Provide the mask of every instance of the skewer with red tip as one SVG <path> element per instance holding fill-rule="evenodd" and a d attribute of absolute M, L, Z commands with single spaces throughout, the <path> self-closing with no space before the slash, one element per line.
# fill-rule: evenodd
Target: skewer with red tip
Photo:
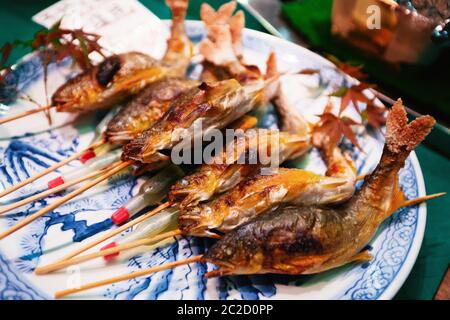
<path fill-rule="evenodd" d="M 53 179 L 48 182 L 48 188 L 50 189 L 55 188 L 65 183 L 67 183 L 82 176 L 88 175 L 93 172 L 104 168 L 120 160 L 121 153 L 121 149 L 117 149 L 97 157 L 94 151 L 87 151 L 90 155 L 90 159 L 86 160 L 83 166 L 81 167 L 65 173 Z M 87 159 L 86 155 L 84 159 Z"/>
<path fill-rule="evenodd" d="M 174 165 L 169 165 L 157 174 L 149 179 L 141 186 L 138 194 L 134 196 L 128 203 L 116 211 L 111 217 L 113 224 L 120 225 L 127 221 L 146 207 L 159 204 L 166 196 L 171 185 L 176 181 L 185 175 L 180 168 Z"/>
<path fill-rule="evenodd" d="M 86 184 L 80 188 L 68 194 L 62 198 L 48 206 L 29 216 L 22 220 L 18 223 L 0 234 L 0 240 L 1 240 L 29 224 L 38 218 L 44 215 L 58 207 L 66 202 L 67 202 L 89 189 L 122 170 L 133 163 L 129 161 L 127 162 L 121 162 L 117 163 L 106 173 L 101 175 L 92 181 Z"/>
<path fill-rule="evenodd" d="M 1 198 L 25 186 L 54 171 L 67 164 L 72 161 L 76 160 L 78 158 L 87 150 L 96 148 L 104 144 L 106 140 L 102 139 L 92 144 L 85 149 L 76 153 L 61 161 L 53 165 L 39 173 L 1 192 L 0 193 L 0 198 Z"/>

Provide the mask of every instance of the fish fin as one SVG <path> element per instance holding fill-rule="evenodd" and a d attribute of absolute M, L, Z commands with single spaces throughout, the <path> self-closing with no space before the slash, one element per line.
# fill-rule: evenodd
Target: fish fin
<path fill-rule="evenodd" d="M 368 250 L 365 250 L 355 255 L 351 258 L 349 262 L 369 262 L 371 261 L 373 257 L 369 252 Z"/>
<path fill-rule="evenodd" d="M 399 209 L 404 207 L 411 206 L 436 198 L 440 197 L 446 194 L 445 192 L 441 193 L 434 194 L 416 198 L 415 199 L 407 200 L 404 194 L 399 185 L 399 183 L 397 179 L 394 188 L 394 194 L 392 198 L 390 207 L 389 208 L 387 217 L 388 216 L 389 216 Z"/>
<path fill-rule="evenodd" d="M 393 190 L 393 194 L 389 208 L 387 213 L 387 217 L 386 218 L 393 214 L 396 210 L 402 207 L 406 200 L 405 196 L 402 190 L 399 185 L 398 178 L 397 180 L 396 178 L 395 183 Z"/>
<path fill-rule="evenodd" d="M 406 111 L 400 98 L 392 107 L 388 115 L 386 125 L 386 145 L 389 150 L 394 153 L 401 153 L 405 148 L 408 152 L 414 149 L 417 145 L 421 143 L 429 133 L 436 122 L 434 118 L 428 115 L 419 117 L 410 123 L 408 125 Z"/>
<path fill-rule="evenodd" d="M 275 77 L 279 77 L 280 75 L 279 70 L 278 72 L 277 58 L 275 52 L 271 52 L 266 62 L 266 73 L 264 77 L 265 79 L 269 79 Z"/>
<path fill-rule="evenodd" d="M 179 36 L 176 32 L 177 32 L 181 31 L 183 36 L 184 34 L 184 23 L 187 11 L 188 5 L 188 0 L 166 0 L 166 4 L 170 9 L 172 14 L 173 28 L 173 32 L 174 32 L 176 33 L 171 36 L 174 37 Z"/>
<path fill-rule="evenodd" d="M 253 128 L 257 125 L 258 121 L 258 119 L 256 117 L 247 115 L 245 115 L 240 118 L 236 120 L 232 123 L 229 126 L 229 128 L 236 130 L 240 129 L 245 131 L 246 130 Z"/>
<path fill-rule="evenodd" d="M 336 177 L 338 178 L 332 177 L 323 177 L 321 183 L 323 186 L 324 187 L 329 189 L 333 189 L 346 185 L 348 182 L 348 180 L 344 178 L 342 178 Z"/>

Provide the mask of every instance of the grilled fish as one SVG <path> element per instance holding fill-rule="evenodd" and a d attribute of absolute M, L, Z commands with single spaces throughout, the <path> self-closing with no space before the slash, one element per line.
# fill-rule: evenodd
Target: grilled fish
<path fill-rule="evenodd" d="M 208 164 L 202 165 L 196 172 L 182 179 L 174 185 L 173 185 L 169 194 L 169 199 L 179 202 L 182 209 L 188 206 L 195 206 L 200 202 L 209 200 L 213 195 L 225 192 L 233 188 L 246 178 L 260 171 L 263 167 L 267 167 L 273 165 L 277 165 L 285 161 L 298 158 L 310 149 L 309 135 L 304 136 L 285 133 L 277 130 L 255 129 L 251 129 L 241 135 L 238 139 L 234 140 L 235 143 L 227 147 Z M 253 164 L 249 163 L 249 158 L 264 153 L 271 159 L 272 152 L 278 152 L 277 163 L 263 163 L 254 157 Z M 272 143 L 277 143 L 273 147 Z"/>
<path fill-rule="evenodd" d="M 368 252 L 362 250 L 375 234 L 380 224 L 399 208 L 407 204 L 398 185 L 398 173 L 410 153 L 427 135 L 435 123 L 434 119 L 429 116 L 420 117 L 408 125 L 405 111 L 400 100 L 390 110 L 387 120 L 386 142 L 380 162 L 374 172 L 366 178 L 363 185 L 351 199 L 341 206 L 333 209 L 319 206 L 288 206 L 264 214 L 224 236 L 204 255 L 204 261 L 216 264 L 221 268 L 209 273 L 209 277 L 233 274 L 251 274 L 274 273 L 296 275 L 317 273 L 341 266 L 353 261 L 366 261 L 371 258 Z"/>
<path fill-rule="evenodd" d="M 137 137 L 142 132 L 150 127 L 160 119 L 165 113 L 169 109 L 171 101 L 182 94 L 199 85 L 199 82 L 183 78 L 167 78 L 149 85 L 128 103 L 109 121 L 105 134 L 108 140 L 114 143 L 121 143 L 129 141 Z"/>
<path fill-rule="evenodd" d="M 142 53 L 133 52 L 116 55 L 107 58 L 100 64 L 88 70 L 69 80 L 56 91 L 52 98 L 53 105 L 57 106 L 57 111 L 66 112 L 77 112 L 82 113 L 102 108 L 108 108 L 123 101 L 127 98 L 137 93 L 149 84 L 167 77 L 180 77 L 184 76 L 192 54 L 192 46 L 184 30 L 184 21 L 188 4 L 188 0 L 167 0 L 166 2 L 172 11 L 173 19 L 171 36 L 168 42 L 168 49 L 162 61 L 156 60 Z"/>
<path fill-rule="evenodd" d="M 247 85 L 243 85 L 233 79 L 211 84 L 204 83 L 177 98 L 172 104 L 168 112 L 151 128 L 142 133 L 139 137 L 128 144 L 124 148 L 123 159 L 144 162 L 152 162 L 153 155 L 160 150 L 172 148 L 180 142 L 193 141 L 195 129 L 201 124 L 201 132 L 204 136 L 212 129 L 221 129 L 255 108 L 261 101 L 267 83 L 263 80 Z"/>

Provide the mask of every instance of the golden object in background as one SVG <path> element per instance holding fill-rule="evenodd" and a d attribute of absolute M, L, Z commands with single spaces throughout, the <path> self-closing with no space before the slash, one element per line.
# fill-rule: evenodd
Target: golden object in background
<path fill-rule="evenodd" d="M 428 63 L 438 56 L 440 50 L 439 45 L 432 42 L 432 35 L 439 22 L 406 8 L 391 0 L 335 0 L 333 4 L 332 21 L 332 34 L 338 36 L 367 53 L 375 56 L 391 63 Z"/>

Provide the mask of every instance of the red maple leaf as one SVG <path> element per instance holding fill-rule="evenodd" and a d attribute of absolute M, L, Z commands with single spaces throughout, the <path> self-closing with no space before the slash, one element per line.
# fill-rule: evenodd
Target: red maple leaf
<path fill-rule="evenodd" d="M 345 137 L 351 141 L 356 147 L 361 148 L 357 140 L 356 136 L 351 127 L 351 126 L 360 124 L 347 117 L 339 117 L 331 113 L 331 105 L 328 105 L 323 113 L 320 117 L 319 122 L 315 126 L 313 132 L 313 144 L 317 147 L 326 149 L 330 151 L 339 144 L 340 140 Z"/>
<path fill-rule="evenodd" d="M 102 49 L 98 42 L 101 36 L 91 33 L 84 32 L 82 29 L 65 29 L 60 27 L 60 21 L 48 30 L 42 30 L 36 34 L 31 44 L 32 49 L 35 50 L 43 49 L 45 50 L 50 49 L 53 54 L 52 56 L 58 63 L 67 57 L 72 57 L 75 63 L 84 70 L 85 70 L 93 66 L 89 56 L 92 52 L 96 52 L 103 56 Z"/>
<path fill-rule="evenodd" d="M 361 81 L 367 79 L 368 75 L 365 73 L 363 71 L 364 66 L 360 64 L 358 65 L 353 64 L 340 61 L 338 58 L 331 55 L 326 56 L 330 61 L 334 63 L 338 69 L 354 78 L 355 78 Z"/>
<path fill-rule="evenodd" d="M 359 103 L 368 104 L 371 100 L 365 95 L 363 91 L 372 87 L 371 85 L 364 83 L 360 83 L 347 88 L 348 87 L 343 87 L 339 89 L 335 92 L 330 95 L 332 96 L 341 97 L 341 103 L 340 107 L 339 114 L 342 114 L 348 107 L 352 103 L 357 112 L 360 114 L 361 112 L 359 108 Z"/>
<path fill-rule="evenodd" d="M 375 105 L 374 101 L 372 100 L 367 105 L 366 109 L 362 112 L 362 117 L 367 119 L 368 122 L 373 128 L 378 129 L 386 123 L 386 109 L 384 106 L 382 107 Z"/>

